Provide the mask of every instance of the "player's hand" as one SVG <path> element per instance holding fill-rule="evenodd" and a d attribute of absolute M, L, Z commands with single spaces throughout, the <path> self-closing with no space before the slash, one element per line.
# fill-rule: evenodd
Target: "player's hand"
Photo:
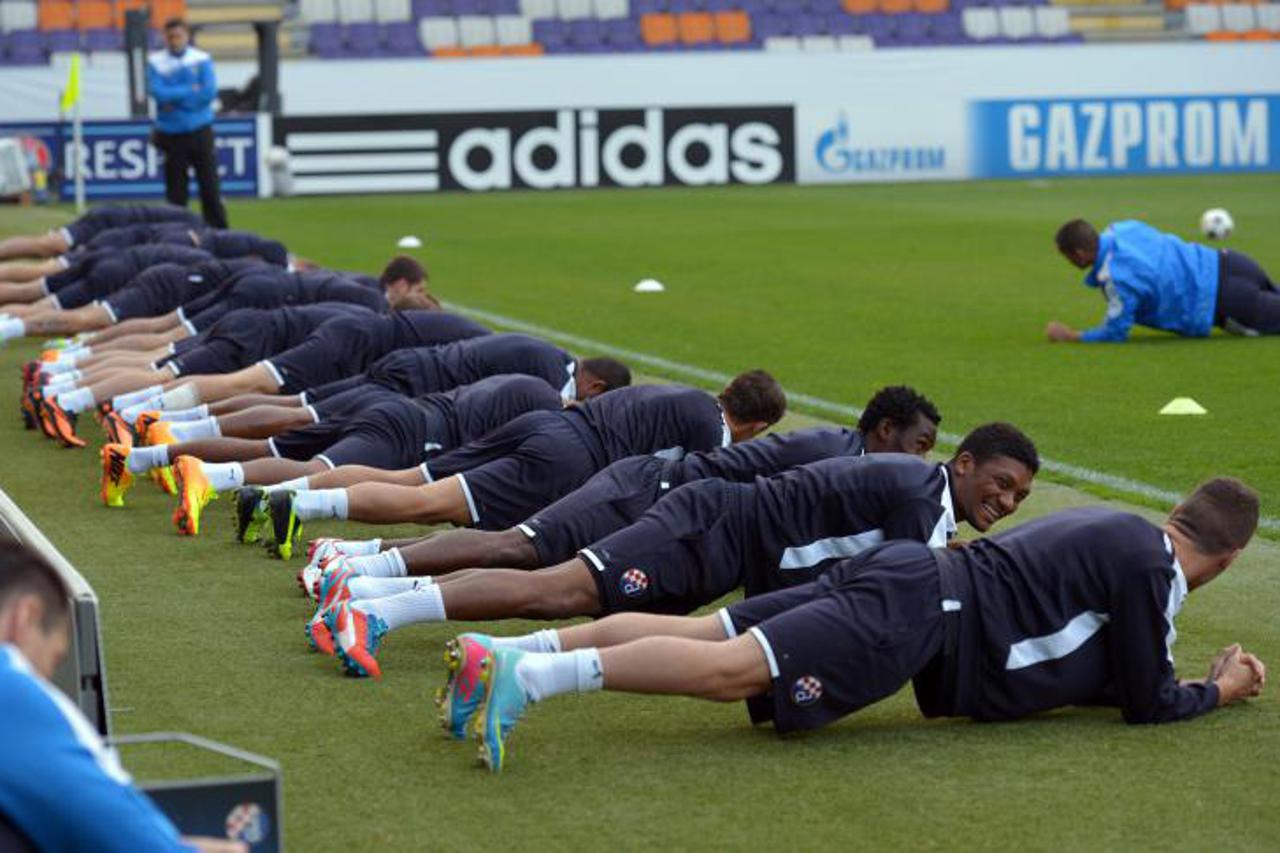
<path fill-rule="evenodd" d="M 1047 338 L 1052 342 L 1068 342 L 1078 340 L 1080 334 L 1070 327 L 1056 320 L 1048 323 L 1045 330 Z"/>
<path fill-rule="evenodd" d="M 1214 657 L 1210 664 L 1208 673 L 1205 682 L 1210 683 L 1215 682 L 1223 672 L 1229 660 L 1239 654 L 1242 650 L 1240 644 L 1233 644 L 1220 651 L 1218 655 Z"/>
<path fill-rule="evenodd" d="M 1219 705 L 1224 705 L 1237 700 L 1259 695 L 1265 682 L 1265 667 L 1260 660 L 1251 654 L 1242 651 L 1237 644 L 1225 650 L 1218 676 L 1212 680 L 1219 687 Z"/>

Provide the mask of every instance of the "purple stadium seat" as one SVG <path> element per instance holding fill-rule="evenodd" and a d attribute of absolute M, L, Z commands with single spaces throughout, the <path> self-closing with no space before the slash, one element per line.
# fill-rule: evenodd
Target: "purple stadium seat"
<path fill-rule="evenodd" d="M 451 17 L 455 14 L 452 0 L 412 0 L 412 14 L 415 19 L 426 17 Z"/>
<path fill-rule="evenodd" d="M 629 18 L 603 20 L 604 38 L 605 42 L 613 51 L 637 51 L 643 48 L 637 21 Z"/>
<path fill-rule="evenodd" d="M 343 33 L 346 51 L 350 56 L 366 57 L 377 56 L 382 52 L 381 35 L 378 24 L 371 22 L 359 22 L 345 25 Z"/>
<path fill-rule="evenodd" d="M 793 32 L 797 36 L 816 35 L 827 35 L 827 23 L 826 16 L 807 13 L 798 13 L 790 16 Z"/>
<path fill-rule="evenodd" d="M 668 0 L 633 0 L 630 6 L 630 14 L 634 17 L 638 17 L 644 14 L 667 12 L 669 9 Z"/>
<path fill-rule="evenodd" d="M 495 15 L 521 15 L 519 0 L 493 0 Z"/>
<path fill-rule="evenodd" d="M 416 26 L 412 23 L 404 22 L 386 24 L 382 26 L 382 39 L 385 54 L 395 56 L 418 56 L 423 54 L 424 50 L 420 42 Z"/>
<path fill-rule="evenodd" d="M 897 32 L 900 43 L 908 45 L 923 45 L 930 41 L 930 28 L 927 20 L 928 16 L 917 13 L 905 13 L 896 16 Z"/>
<path fill-rule="evenodd" d="M 310 52 L 323 58 L 341 58 L 344 54 L 344 48 L 341 26 L 334 23 L 315 23 L 310 26 L 309 30 L 310 42 L 309 46 Z"/>
<path fill-rule="evenodd" d="M 843 11 L 840 0 L 810 0 L 808 7 L 811 12 L 817 14 L 828 15 Z"/>
<path fill-rule="evenodd" d="M 44 45 L 46 50 L 50 52 L 71 52 L 78 51 L 81 47 L 80 33 L 75 30 L 51 30 L 44 33 Z"/>
<path fill-rule="evenodd" d="M 753 16 L 752 27 L 753 34 L 762 40 L 776 36 L 788 36 L 794 34 L 791 19 L 786 17 L 773 14 L 762 14 Z"/>
<path fill-rule="evenodd" d="M 487 0 L 453 0 L 454 13 L 459 16 L 466 15 L 484 15 L 489 14 L 481 9 Z"/>
<path fill-rule="evenodd" d="M 769 0 L 770 11 L 776 14 L 788 16 L 799 14 L 806 9 L 807 3 L 803 0 Z"/>
<path fill-rule="evenodd" d="M 753 17 L 769 12 L 771 0 L 740 0 L 734 5 L 738 8 L 745 11 Z"/>
<path fill-rule="evenodd" d="M 961 18 L 961 13 L 957 11 L 950 11 L 930 16 L 930 33 L 932 41 L 937 44 L 950 45 L 963 44 L 965 40 Z"/>
<path fill-rule="evenodd" d="M 5 54 L 7 63 L 19 65 L 45 64 L 48 60 L 41 32 L 34 30 L 15 30 L 7 34 Z"/>
<path fill-rule="evenodd" d="M 841 11 L 826 15 L 826 32 L 832 35 L 853 35 L 865 33 L 865 28 L 862 24 L 860 18 Z"/>
<path fill-rule="evenodd" d="M 84 48 L 88 51 L 118 51 L 123 50 L 124 44 L 122 31 L 112 28 L 93 28 L 85 31 L 84 38 Z"/>
<path fill-rule="evenodd" d="M 705 0 L 704 7 L 706 11 L 714 12 L 735 10 L 741 8 L 741 4 L 735 0 Z"/>
<path fill-rule="evenodd" d="M 568 40 L 568 27 L 559 20 L 534 20 L 533 25 L 533 37 L 535 42 L 542 44 L 546 53 L 562 53 L 570 51 Z"/>
<path fill-rule="evenodd" d="M 593 52 L 604 44 L 604 34 L 599 22 L 594 19 L 582 19 L 569 22 L 569 42 L 577 49 L 584 52 Z"/>
<path fill-rule="evenodd" d="M 704 11 L 705 6 L 705 0 L 667 0 L 667 10 L 673 13 Z"/>

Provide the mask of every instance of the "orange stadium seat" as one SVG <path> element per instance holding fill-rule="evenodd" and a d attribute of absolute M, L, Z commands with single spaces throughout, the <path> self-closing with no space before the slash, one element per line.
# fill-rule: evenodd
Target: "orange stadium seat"
<path fill-rule="evenodd" d="M 1206 40 L 1214 42 L 1233 42 L 1241 40 L 1241 34 L 1229 31 L 1217 31 L 1208 33 L 1205 37 Z"/>
<path fill-rule="evenodd" d="M 880 11 L 886 14 L 903 14 L 912 11 L 914 6 L 914 0 L 880 0 L 879 5 Z"/>
<path fill-rule="evenodd" d="M 76 9 L 76 27 L 82 30 L 88 29 L 109 28 L 113 26 L 114 11 L 109 0 L 79 0 Z"/>
<path fill-rule="evenodd" d="M 116 0 L 113 6 L 112 26 L 122 30 L 124 26 L 124 16 L 127 11 L 146 8 L 146 0 Z"/>
<path fill-rule="evenodd" d="M 1267 30 L 1253 30 L 1243 34 L 1243 40 L 1248 41 L 1271 41 L 1275 39 L 1275 36 Z"/>
<path fill-rule="evenodd" d="M 430 54 L 432 58 L 446 59 L 465 58 L 469 55 L 467 49 L 458 47 L 442 47 L 432 50 Z"/>
<path fill-rule="evenodd" d="M 40 0 L 38 8 L 38 26 L 40 30 L 56 30 L 73 29 L 75 25 L 75 9 L 73 4 L 67 0 Z"/>
<path fill-rule="evenodd" d="M 544 49 L 542 45 L 538 43 L 532 43 L 528 44 L 509 45 L 502 47 L 502 53 L 507 56 L 540 56 L 544 54 Z"/>
<path fill-rule="evenodd" d="M 925 14 L 938 14 L 948 11 L 949 7 L 949 0 L 915 0 L 914 7 L 916 11 Z"/>
<path fill-rule="evenodd" d="M 467 49 L 467 55 L 471 57 L 497 57 L 503 55 L 502 49 L 496 45 L 479 45 Z"/>
<path fill-rule="evenodd" d="M 842 0 L 842 8 L 847 12 L 854 15 L 858 15 L 874 13 L 878 10 L 878 0 Z"/>
<path fill-rule="evenodd" d="M 680 42 L 686 45 L 698 45 L 710 43 L 714 40 L 715 36 L 714 20 L 712 14 L 705 12 L 684 12 L 677 15 L 677 29 Z"/>
<path fill-rule="evenodd" d="M 674 45 L 678 37 L 678 27 L 675 15 L 660 13 L 651 13 L 641 16 L 641 36 L 645 44 L 652 46 Z"/>
<path fill-rule="evenodd" d="M 162 28 L 166 20 L 177 17 L 186 17 L 186 5 L 185 0 L 153 0 L 150 5 L 151 13 L 151 25 L 155 28 Z"/>
<path fill-rule="evenodd" d="M 717 41 L 724 44 L 739 44 L 748 42 L 751 37 L 751 20 L 749 14 L 744 11 L 721 11 L 715 13 L 714 19 Z"/>

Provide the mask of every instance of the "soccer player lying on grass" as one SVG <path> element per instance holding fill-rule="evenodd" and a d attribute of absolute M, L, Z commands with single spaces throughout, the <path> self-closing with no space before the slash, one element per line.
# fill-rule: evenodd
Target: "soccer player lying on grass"
<path fill-rule="evenodd" d="M 63 254 L 87 242 L 102 231 L 135 223 L 162 222 L 181 223 L 195 229 L 204 225 L 202 218 L 183 208 L 170 205 L 134 205 L 108 204 L 94 207 L 67 225 L 42 234 L 17 236 L 0 240 L 0 260 L 28 257 L 46 257 Z"/>
<path fill-rule="evenodd" d="M 465 633 L 449 646 L 451 677 L 442 697 L 442 724 L 460 738 L 473 715 L 483 761 L 495 772 L 505 765 L 507 739 L 528 705 L 557 695 L 601 690 L 692 696 L 717 701 L 747 701 L 752 722 L 770 721 L 779 733 L 819 728 L 894 694 L 910 680 L 925 717 L 960 716 L 989 721 L 1015 719 L 1062 706 L 1115 705 L 1129 724 L 1177 722 L 1262 692 L 1267 670 L 1259 659 L 1234 644 L 1215 657 L 1204 680 L 1177 680 L 1171 648 L 1176 636 L 1173 622 L 1187 595 L 1227 569 L 1250 539 L 1258 521 L 1258 497 L 1236 479 L 1214 479 L 1201 486 L 1158 527 L 1135 515 L 1099 507 L 1062 511 L 956 550 L 935 550 L 918 543 L 890 542 L 838 563 L 815 582 L 742 601 L 703 618 L 628 613 L 577 626 L 510 639 Z"/>
<path fill-rule="evenodd" d="M 160 263 L 181 263 L 189 266 L 211 258 L 228 260 L 248 258 L 283 268 L 290 264 L 289 255 L 281 243 L 249 232 L 206 229 L 199 231 L 184 228 L 172 233 L 172 238 L 133 246 L 93 248 L 61 258 L 43 262 L 39 268 L 31 266 L 29 280 L 19 284 L 0 285 L 0 312 L 20 317 L 39 308 L 78 308 L 118 290 L 147 268 Z M 16 271 L 12 267 L 4 269 L 5 274 L 17 279 Z M 11 301 L 31 304 L 12 306 L 4 304 Z"/>
<path fill-rule="evenodd" d="M 534 376 L 494 376 L 475 384 L 415 399 L 383 391 L 382 399 L 348 415 L 265 440 L 206 438 L 170 444 L 155 441 L 157 430 L 169 428 L 161 423 L 151 426 L 151 446 L 130 449 L 111 443 L 102 449 L 102 498 L 108 506 L 120 506 L 136 472 L 157 474 L 165 488 L 181 498 L 173 519 L 181 534 L 197 535 L 201 509 L 221 491 L 251 483 L 272 483 L 349 464 L 391 469 L 419 464 L 429 453 L 447 450 L 484 435 L 526 412 L 559 410 L 563 403 L 558 391 Z M 584 373 L 581 380 L 590 387 L 582 392 L 588 397 L 610 389 L 606 382 Z M 172 474 L 166 475 L 164 468 L 172 461 Z M 166 476 L 172 476 L 172 489 L 165 485 Z"/>
<path fill-rule="evenodd" d="M 1134 323 L 1190 337 L 1206 337 L 1215 325 L 1232 334 L 1248 336 L 1280 334 L 1280 290 L 1252 258 L 1229 249 L 1218 250 L 1185 241 L 1135 220 L 1112 223 L 1100 235 L 1090 223 L 1077 219 L 1062 225 L 1055 238 L 1059 252 L 1074 266 L 1087 271 L 1084 284 L 1101 289 L 1108 305 L 1104 323 L 1081 333 L 1057 321 L 1049 322 L 1045 333 L 1054 342 L 1125 342 Z"/>
<path fill-rule="evenodd" d="M 268 551 L 287 560 L 301 532 L 303 521 L 315 518 L 347 518 L 374 523 L 449 523 L 498 530 L 508 528 L 576 488 L 611 462 L 633 455 L 655 453 L 678 455 L 749 440 L 785 415 L 786 398 L 779 384 L 766 371 L 752 370 L 737 376 L 717 397 L 698 389 L 668 384 L 623 387 L 560 412 L 535 412 L 523 415 L 487 435 L 417 467 L 391 472 L 349 465 L 307 478 L 313 490 L 243 491 L 237 494 L 237 538 L 242 540 L 270 517 L 274 539 Z"/>
<path fill-rule="evenodd" d="M 950 461 L 936 465 L 913 455 L 891 454 L 826 459 L 746 484 L 707 479 L 674 489 L 631 524 L 580 550 L 575 558 L 546 569 L 470 569 L 444 576 L 430 584 L 414 578 L 362 578 L 338 569 L 321 581 L 320 606 L 307 628 L 314 645 L 324 651 L 334 645 L 344 669 L 352 675 L 380 675 L 376 654 L 387 632 L 414 622 L 451 620 L 470 621 L 510 618 L 558 619 L 632 611 L 686 614 L 742 587 L 748 597 L 814 580 L 836 559 L 854 555 L 888 539 L 909 539 L 944 548 L 961 520 L 983 532 L 1016 509 L 1028 494 L 1040 461 L 1032 441 L 1009 424 L 991 423 L 971 431 Z"/>
<path fill-rule="evenodd" d="M 3 712 L 6 746 L 0 754 L 0 845 L 7 851 L 99 850 L 245 852 L 245 845 L 213 839 L 181 838 L 169 820 L 138 789 L 80 710 L 51 681 L 69 647 L 71 622 L 68 604 L 70 593 L 60 576 L 41 557 L 10 540 L 0 544 L 0 695 L 4 696 Z"/>
<path fill-rule="evenodd" d="M 503 567 L 528 569 L 551 566 L 570 560 L 581 548 L 633 523 L 673 488 L 706 478 L 745 483 L 782 473 L 790 468 L 830 458 L 856 457 L 866 453 L 905 453 L 926 457 L 934 445 L 941 416 L 929 400 L 905 385 L 880 389 L 867 403 L 855 430 L 821 427 L 778 433 L 706 452 L 689 453 L 675 460 L 650 455 L 625 458 L 606 467 L 577 489 L 510 529 L 499 531 L 458 529 L 403 542 L 322 540 L 312 547 L 311 563 L 299 573 L 304 590 L 317 591 L 322 562 L 340 554 L 350 557 L 338 564 L 354 573 L 385 577 L 437 575 L 466 568 Z"/>
<path fill-rule="evenodd" d="M 408 348 L 394 351 L 372 364 L 366 372 L 289 396 L 255 394 L 239 395 L 189 410 L 168 410 L 156 413 L 165 420 L 217 417 L 220 434 L 238 437 L 263 438 L 283 430 L 325 420 L 331 415 L 347 413 L 367 397 L 389 390 L 410 398 L 451 389 L 495 375 L 518 374 L 535 376 L 560 389 L 566 403 L 579 399 L 577 372 L 585 362 L 549 342 L 524 334 L 501 333 L 465 339 L 441 346 Z M 599 369 L 612 360 L 592 359 Z M 625 382 L 609 383 L 615 387 L 630 384 L 629 375 Z"/>
<path fill-rule="evenodd" d="M 344 380 L 291 396 L 269 395 L 243 395 L 189 409 L 145 412 L 139 418 L 146 426 L 159 419 L 169 424 L 168 434 L 178 441 L 216 436 L 261 439 L 315 424 L 330 428 L 330 421 L 347 419 L 375 403 L 393 397 L 421 397 L 450 390 L 497 375 L 525 375 L 540 379 L 558 390 L 565 403 L 584 400 L 611 388 L 630 385 L 630 372 L 614 359 L 580 359 L 548 342 L 522 334 L 491 334 L 439 346 L 398 350 L 383 357 L 352 382 Z M 249 479 L 256 484 L 275 482 Z"/>

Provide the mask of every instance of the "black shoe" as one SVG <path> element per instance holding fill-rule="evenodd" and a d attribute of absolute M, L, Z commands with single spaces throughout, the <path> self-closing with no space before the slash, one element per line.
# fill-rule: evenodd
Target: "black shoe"
<path fill-rule="evenodd" d="M 267 545 L 268 552 L 273 556 L 287 560 L 292 556 L 292 547 L 301 540 L 302 523 L 294 511 L 293 502 L 295 493 L 292 489 L 270 493 L 267 504 L 275 541 Z"/>
<path fill-rule="evenodd" d="M 259 487 L 245 486 L 236 489 L 233 504 L 233 509 L 237 542 L 248 544 L 256 543 L 261 538 L 261 531 L 268 519 L 266 495 Z"/>

